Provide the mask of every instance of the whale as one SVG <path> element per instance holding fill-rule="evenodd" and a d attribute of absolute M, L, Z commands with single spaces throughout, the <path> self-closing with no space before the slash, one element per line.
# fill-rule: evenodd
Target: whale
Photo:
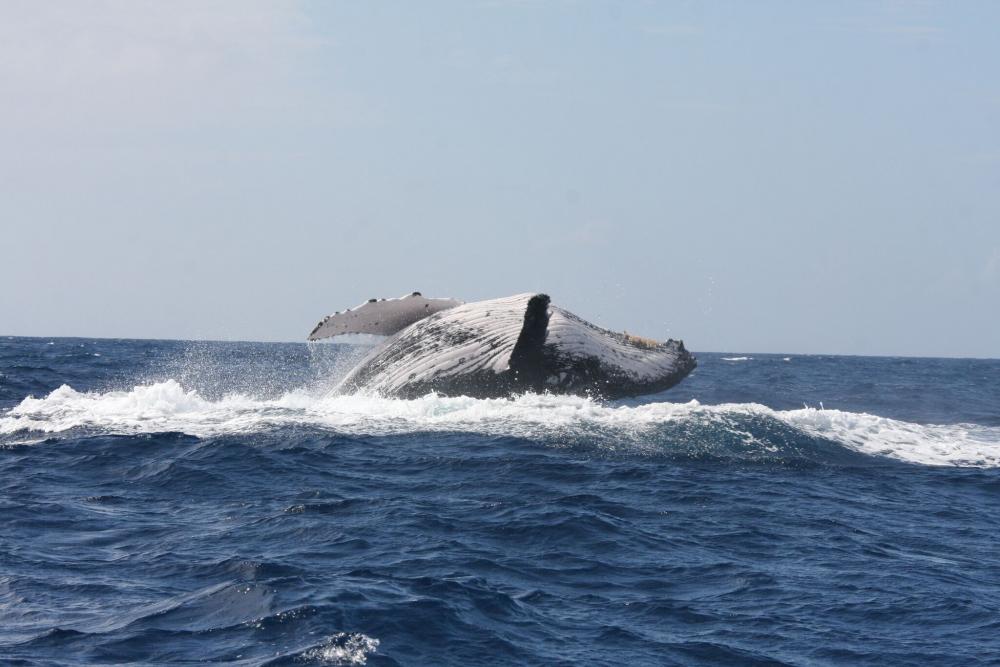
<path fill-rule="evenodd" d="M 599 327 L 554 304 L 546 293 L 530 293 L 467 303 L 454 299 L 424 297 L 419 291 L 398 298 L 372 299 L 360 306 L 332 314 L 319 322 L 308 336 L 309 342 L 351 334 L 367 334 L 384 337 L 343 379 L 335 390 L 340 393 L 366 392 L 389 397 L 410 399 L 430 394 L 484 398 L 503 398 L 526 393 L 572 394 L 602 399 L 614 399 L 662 392 L 683 380 L 698 364 L 681 340 L 659 341 Z"/>

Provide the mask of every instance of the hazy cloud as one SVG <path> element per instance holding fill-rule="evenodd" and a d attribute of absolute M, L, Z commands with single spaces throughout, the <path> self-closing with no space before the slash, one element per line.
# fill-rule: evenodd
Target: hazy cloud
<path fill-rule="evenodd" d="M 650 25 L 641 27 L 641 31 L 650 35 L 673 36 L 696 35 L 702 33 L 702 27 L 689 24 L 675 24 L 673 25 Z"/>
<path fill-rule="evenodd" d="M 103 0 L 92 2 L 38 2 L 14 0 L 0 6 L 0 92 L 3 101 L 0 120 L 21 125 L 91 123 L 100 118 L 147 125 L 173 124 L 198 117 L 231 113 L 253 114 L 297 95 L 298 88 L 290 84 L 297 61 L 316 44 L 306 19 L 292 2 L 248 0 L 239 4 L 182 0 L 172 2 Z"/>
<path fill-rule="evenodd" d="M 988 257 L 981 271 L 981 278 L 983 282 L 989 285 L 996 284 L 1000 284 L 1000 247 L 996 247 Z"/>

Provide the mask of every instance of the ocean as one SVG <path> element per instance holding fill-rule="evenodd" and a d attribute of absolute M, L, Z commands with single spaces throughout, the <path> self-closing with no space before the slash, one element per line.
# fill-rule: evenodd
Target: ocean
<path fill-rule="evenodd" d="M 700 367 L 684 382 L 664 394 L 608 403 L 573 397 L 528 395 L 502 401 L 431 395 L 407 401 L 330 392 L 363 351 L 357 346 L 5 337 L 0 339 L 0 663 L 7 665 L 213 664 L 256 665 L 1000 665 L 1000 360 L 697 353 Z"/>

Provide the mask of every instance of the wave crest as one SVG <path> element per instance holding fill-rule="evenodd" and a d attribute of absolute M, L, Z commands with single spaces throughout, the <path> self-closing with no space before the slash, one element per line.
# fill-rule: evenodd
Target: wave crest
<path fill-rule="evenodd" d="M 785 451 L 831 442 L 853 452 L 930 465 L 1000 467 L 1000 428 L 968 424 L 948 425 L 923 425 L 867 414 L 815 408 L 781 411 L 753 403 L 713 405 L 662 402 L 634 405 L 599 402 L 582 397 L 529 394 L 508 399 L 479 399 L 430 395 L 410 401 L 366 395 L 316 395 L 304 390 L 288 392 L 273 400 L 233 393 L 212 401 L 172 380 L 133 387 L 130 391 L 79 392 L 64 384 L 44 398 L 27 397 L 0 417 L 0 435 L 78 431 L 114 434 L 181 432 L 200 437 L 258 432 L 286 426 L 309 426 L 352 435 L 389 435 L 416 432 L 465 432 L 528 438 L 558 445 L 596 443 L 604 449 L 643 453 L 662 453 L 665 448 L 684 444 L 689 455 L 715 455 L 724 449 L 779 459 Z"/>

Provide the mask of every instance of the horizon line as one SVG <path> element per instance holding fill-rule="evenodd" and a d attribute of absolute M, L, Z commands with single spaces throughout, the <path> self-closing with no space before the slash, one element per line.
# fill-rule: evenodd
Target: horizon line
<path fill-rule="evenodd" d="M 267 340 L 200 338 L 125 337 L 97 336 L 51 336 L 0 334 L 0 339 L 11 340 L 15 339 L 82 340 L 172 342 L 205 343 L 242 343 L 275 344 L 334 345 L 364 345 L 360 343 L 343 342 L 339 343 L 325 339 L 321 341 L 271 339 Z M 773 352 L 738 350 L 716 351 L 691 349 L 692 354 L 700 354 L 759 355 L 813 357 L 850 357 L 904 359 L 938 359 L 961 360 L 1000 361 L 1000 357 L 985 357 L 964 355 L 898 354 L 876 354 L 813 352 Z"/>

